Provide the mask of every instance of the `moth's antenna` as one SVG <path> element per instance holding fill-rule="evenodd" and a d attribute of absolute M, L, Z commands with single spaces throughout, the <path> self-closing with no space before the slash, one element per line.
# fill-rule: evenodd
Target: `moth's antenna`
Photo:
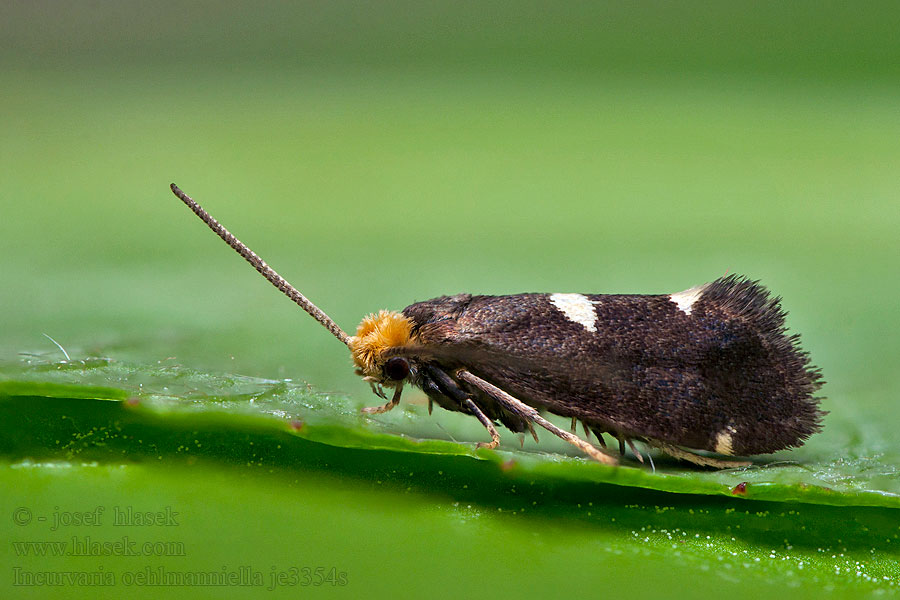
<path fill-rule="evenodd" d="M 216 234 L 255 268 L 266 279 L 325 327 L 346 346 L 349 342 L 349 337 L 333 320 L 270 267 L 257 255 L 231 233 L 173 183 L 170 186 L 174 194 L 181 200 Z"/>

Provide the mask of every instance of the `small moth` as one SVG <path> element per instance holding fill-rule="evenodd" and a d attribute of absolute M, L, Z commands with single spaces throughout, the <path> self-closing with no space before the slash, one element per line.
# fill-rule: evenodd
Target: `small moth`
<path fill-rule="evenodd" d="M 536 438 L 535 424 L 564 439 L 601 463 L 617 465 L 617 457 L 606 448 L 604 433 L 617 440 L 620 456 L 628 445 L 642 463 L 643 457 L 632 444 L 635 439 L 677 458 L 704 466 L 724 468 L 751 464 L 696 453 L 700 450 L 726 456 L 750 456 L 802 445 L 810 435 L 820 430 L 823 413 L 814 394 L 822 384 L 820 373 L 799 346 L 798 335 L 787 335 L 780 300 L 756 282 L 735 274 L 670 295 L 531 293 L 500 296 L 461 294 L 414 303 L 399 312 L 383 310 L 365 317 L 352 337 L 185 194 L 173 183 L 170 189 L 220 237 L 270 281 L 349 348 L 356 371 L 386 401 L 385 388 L 392 390 L 391 399 L 381 406 L 363 408 L 366 414 L 384 413 L 397 406 L 406 383 L 423 389 L 431 404 L 476 417 L 492 438 L 478 446 L 494 448 L 500 443 L 496 422 L 517 433 L 528 431 Z M 560 428 L 541 416 L 546 412 L 572 419 L 572 432 Z M 575 435 L 576 422 L 581 422 L 587 439 Z M 599 448 L 589 442 L 591 432 L 597 437 Z"/>

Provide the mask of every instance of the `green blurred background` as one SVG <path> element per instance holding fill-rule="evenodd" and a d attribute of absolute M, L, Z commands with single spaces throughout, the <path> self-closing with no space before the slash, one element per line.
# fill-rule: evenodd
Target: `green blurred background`
<path fill-rule="evenodd" d="M 835 451 L 828 424 L 840 421 L 873 451 L 896 445 L 900 202 L 900 10 L 894 2 L 703 3 L 405 2 L 355 3 L 5 2 L 0 9 L 0 308 L 0 359 L 15 360 L 22 352 L 59 357 L 46 332 L 75 358 L 96 355 L 147 363 L 167 361 L 199 369 L 308 381 L 316 387 L 376 400 L 352 372 L 346 349 L 273 289 L 199 223 L 167 190 L 173 180 L 349 331 L 365 313 L 449 293 L 548 291 L 669 293 L 734 272 L 760 279 L 783 298 L 790 324 L 825 374 L 826 430 L 814 442 Z"/>
<path fill-rule="evenodd" d="M 862 412 L 873 421 L 896 394 L 898 264 L 900 133 L 900 12 L 894 3 L 755 3 L 751 9 L 727 3 L 348 3 L 91 3 L 15 2 L 0 7 L 0 181 L 1 355 L 13 358 L 20 352 L 57 352 L 42 332 L 59 341 L 73 356 L 102 355 L 145 362 L 168 359 L 199 368 L 309 381 L 320 388 L 368 393 L 353 374 L 345 349 L 256 275 L 173 198 L 166 187 L 174 180 L 349 331 L 365 313 L 453 292 L 508 293 L 527 291 L 671 292 L 735 271 L 761 280 L 784 297 L 790 323 L 826 374 L 829 410 Z"/>

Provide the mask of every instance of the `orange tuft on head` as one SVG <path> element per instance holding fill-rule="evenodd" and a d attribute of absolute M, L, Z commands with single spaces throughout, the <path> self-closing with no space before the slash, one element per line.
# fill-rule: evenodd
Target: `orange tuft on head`
<path fill-rule="evenodd" d="M 377 315 L 373 314 L 366 316 L 359 325 L 355 336 L 351 337 L 348 344 L 351 351 L 355 365 L 361 370 L 364 376 L 381 379 L 381 369 L 384 362 L 383 354 L 386 349 L 409 344 L 411 336 L 412 324 L 407 317 L 396 311 L 381 310 Z"/>

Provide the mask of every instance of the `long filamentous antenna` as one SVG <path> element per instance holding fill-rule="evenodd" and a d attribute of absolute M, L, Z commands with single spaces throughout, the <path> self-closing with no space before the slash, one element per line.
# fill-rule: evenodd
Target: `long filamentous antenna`
<path fill-rule="evenodd" d="M 170 186 L 174 194 L 181 200 L 216 234 L 247 261 L 272 284 L 325 327 L 345 345 L 349 343 L 349 337 L 333 320 L 270 267 L 248 247 L 239 240 L 200 206 L 173 183 Z"/>

